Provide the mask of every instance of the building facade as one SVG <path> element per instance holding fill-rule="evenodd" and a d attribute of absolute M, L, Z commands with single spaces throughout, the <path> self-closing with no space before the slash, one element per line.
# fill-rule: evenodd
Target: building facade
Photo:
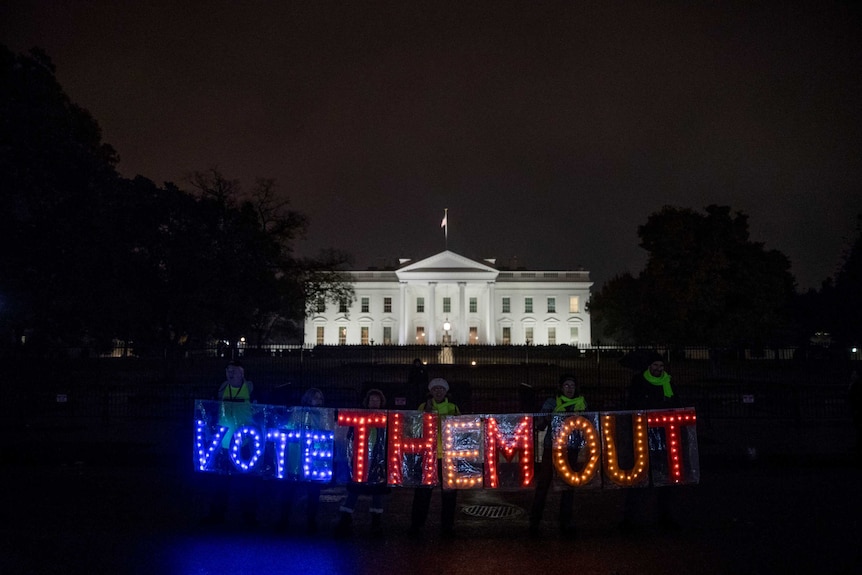
<path fill-rule="evenodd" d="M 496 269 L 493 260 L 478 262 L 448 250 L 416 262 L 404 261 L 396 271 L 351 271 L 356 299 L 351 305 L 322 304 L 305 320 L 305 343 L 321 345 L 462 345 L 466 344 L 491 345 L 554 345 L 561 344 L 589 346 L 591 339 L 590 318 L 585 309 L 592 284 L 587 271 L 513 271 Z"/>

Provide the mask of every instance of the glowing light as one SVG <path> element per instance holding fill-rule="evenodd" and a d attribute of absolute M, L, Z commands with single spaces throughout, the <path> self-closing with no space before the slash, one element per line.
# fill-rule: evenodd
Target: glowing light
<path fill-rule="evenodd" d="M 628 487 L 641 484 L 648 480 L 648 472 L 647 426 L 647 419 L 643 413 L 632 414 L 633 432 L 633 443 L 634 465 L 628 473 L 620 468 L 616 446 L 616 416 L 607 414 L 602 415 L 602 434 L 604 445 L 604 467 L 605 477 L 615 484 Z"/>
<path fill-rule="evenodd" d="M 475 447 L 482 444 L 479 440 L 471 440 L 471 434 L 481 438 L 482 421 L 477 418 L 466 421 L 462 418 L 447 416 L 443 422 L 444 435 L 443 454 L 444 487 L 452 489 L 457 488 L 461 489 L 478 487 L 482 487 L 482 474 L 467 470 L 463 471 L 458 469 L 458 462 L 481 462 L 482 456 L 481 450 Z M 474 447 L 458 448 L 459 444 L 473 445 Z"/>
<path fill-rule="evenodd" d="M 244 426 L 237 429 L 234 433 L 231 440 L 231 447 L 229 451 L 231 461 L 237 469 L 246 472 L 253 469 L 262 456 L 264 443 L 258 430 L 253 427 L 248 426 Z M 244 458 L 242 448 L 246 445 L 250 445 L 250 454 L 248 458 Z"/>
<path fill-rule="evenodd" d="M 389 485 L 403 485 L 402 461 L 405 456 L 411 454 L 417 454 L 422 456 L 422 485 L 433 485 L 437 483 L 436 461 L 437 425 L 437 414 L 427 413 L 422 413 L 422 437 L 405 437 L 404 420 L 404 414 L 400 412 L 391 412 L 389 422 L 388 448 L 389 452 L 388 481 Z"/>
<path fill-rule="evenodd" d="M 488 487 L 495 488 L 499 487 L 499 480 L 496 463 L 498 453 L 502 453 L 505 460 L 511 462 L 516 454 L 519 454 L 521 486 L 525 487 L 529 486 L 533 478 L 534 471 L 533 436 L 533 420 L 531 416 L 524 415 L 511 435 L 507 437 L 500 431 L 497 418 L 490 415 L 485 421 L 485 479 Z"/>
<path fill-rule="evenodd" d="M 669 471 L 669 478 L 674 484 L 683 482 L 682 469 L 682 452 L 680 448 L 680 426 L 696 425 L 696 416 L 693 411 L 649 412 L 648 421 L 650 428 L 664 428 L 668 447 L 667 452 Z"/>
<path fill-rule="evenodd" d="M 368 455 L 368 432 L 369 428 L 385 428 L 387 424 L 387 416 L 385 412 L 350 411 L 346 412 L 339 412 L 338 419 L 338 425 L 354 427 L 353 447 L 354 451 L 354 481 L 362 483 L 367 482 L 367 467 L 366 462 Z"/>
<path fill-rule="evenodd" d="M 332 477 L 332 465 L 334 446 L 334 432 L 322 430 L 305 431 L 303 435 L 305 447 L 303 457 L 303 478 L 312 481 L 329 481 Z"/>
<path fill-rule="evenodd" d="M 555 469 L 565 482 L 573 486 L 582 486 L 587 484 L 594 478 L 600 457 L 600 450 L 597 432 L 592 422 L 581 415 L 568 417 L 557 431 L 553 441 L 553 460 Z M 568 443 L 568 436 L 576 431 L 580 431 L 584 436 L 586 443 L 585 447 L 589 449 L 589 459 L 581 472 L 577 472 L 571 469 L 567 459 Z"/>
<path fill-rule="evenodd" d="M 215 459 L 213 456 L 218 450 L 223 438 L 229 429 L 229 427 L 223 426 L 218 427 L 209 444 L 205 448 L 205 434 L 207 427 L 206 421 L 198 419 L 196 422 L 196 448 L 198 468 L 201 471 L 205 471 Z"/>

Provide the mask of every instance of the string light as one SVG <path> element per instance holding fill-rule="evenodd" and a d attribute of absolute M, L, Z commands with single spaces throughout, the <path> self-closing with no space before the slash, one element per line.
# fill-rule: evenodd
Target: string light
<path fill-rule="evenodd" d="M 230 452 L 230 458 L 236 468 L 245 472 L 247 472 L 254 467 L 260 459 L 263 453 L 263 443 L 262 438 L 258 430 L 250 426 L 243 426 L 236 430 L 232 436 Z M 251 442 L 251 454 L 247 461 L 242 455 L 242 448 L 247 437 Z"/>
<path fill-rule="evenodd" d="M 198 469 L 204 472 L 214 459 L 213 455 L 217 452 L 222 441 L 229 428 L 224 426 L 219 426 L 212 438 L 208 446 L 204 447 L 205 441 L 205 432 L 207 428 L 206 421 L 199 419 L 196 422 L 196 443 L 195 445 L 198 458 Z"/>
<path fill-rule="evenodd" d="M 404 412 L 390 412 L 389 427 L 389 449 L 388 484 L 393 485 L 403 485 L 403 474 L 402 463 L 405 456 L 412 454 L 420 455 L 422 459 L 422 476 L 420 481 L 422 485 L 433 485 L 437 484 L 436 461 L 436 449 L 437 435 L 436 414 L 422 413 L 422 437 L 405 437 Z"/>
<path fill-rule="evenodd" d="M 437 484 L 437 436 L 442 433 L 444 487 L 448 489 L 501 488 L 500 463 L 518 461 L 517 487 L 526 488 L 532 483 L 535 457 L 533 414 L 516 414 L 444 417 L 429 413 L 390 411 L 350 410 L 337 413 L 337 425 L 354 427 L 352 477 L 357 482 L 369 481 L 371 429 L 388 429 L 386 482 L 391 485 L 428 486 Z M 690 442 L 682 442 L 683 428 L 696 425 L 696 411 L 688 409 L 567 415 L 553 435 L 552 459 L 557 473 L 568 485 L 583 487 L 595 482 L 597 472 L 601 470 L 608 486 L 634 487 L 648 482 L 651 452 L 648 438 L 651 428 L 663 434 L 668 467 L 666 482 L 673 484 L 696 483 L 699 477 L 696 435 L 689 435 Z M 289 408 L 256 405 L 252 408 L 256 423 L 235 429 L 218 423 L 220 402 L 197 401 L 195 408 L 194 465 L 198 471 L 221 473 L 253 473 L 293 481 L 332 481 L 335 446 L 334 422 L 331 414 L 312 426 L 325 429 L 294 429 L 282 414 Z M 620 469 L 618 417 L 631 417 L 633 465 L 628 469 Z M 573 470 L 567 458 L 572 434 L 581 434 L 588 457 L 584 466 Z M 421 477 L 404 478 L 413 460 L 410 456 L 419 456 Z M 226 469 L 216 464 L 218 454 L 224 447 L 230 463 Z M 260 462 L 271 445 L 274 465 L 265 467 Z M 336 410 L 320 410 L 334 415 Z"/>
<path fill-rule="evenodd" d="M 616 421 L 617 415 L 609 414 L 602 415 L 602 422 L 604 450 L 604 467 L 605 477 L 611 482 L 617 485 L 629 487 L 643 483 L 648 480 L 648 454 L 646 438 L 647 432 L 647 417 L 641 413 L 632 414 L 634 463 L 629 473 L 619 468 L 619 460 L 616 445 Z"/>
<path fill-rule="evenodd" d="M 516 454 L 519 454 L 520 470 L 520 486 L 525 487 L 529 486 L 533 478 L 534 471 L 533 452 L 533 417 L 525 415 L 520 420 L 511 435 L 506 435 L 500 430 L 497 418 L 490 416 L 485 421 L 485 460 L 486 470 L 485 475 L 487 486 L 491 488 L 499 488 L 499 480 L 497 466 L 497 454 L 501 453 L 506 461 L 511 462 Z"/>
<path fill-rule="evenodd" d="M 553 458 L 555 469 L 565 482 L 573 486 L 582 486 L 587 484 L 594 478 L 600 455 L 600 448 L 596 430 L 592 422 L 581 415 L 567 417 L 554 436 L 553 447 Z M 567 458 L 569 435 L 579 430 L 584 436 L 589 453 L 589 458 L 583 470 L 578 472 L 570 468 Z"/>
<path fill-rule="evenodd" d="M 459 471 L 457 462 L 481 462 L 482 450 L 477 447 L 481 444 L 477 437 L 481 437 L 482 421 L 477 418 L 468 421 L 458 417 L 446 416 L 443 422 L 444 433 L 443 456 L 444 480 L 445 487 L 451 489 L 461 489 L 482 487 L 482 474 L 469 471 Z M 471 448 L 460 448 L 456 447 L 463 444 L 475 446 Z M 470 439 L 473 435 L 477 439 Z"/>
<path fill-rule="evenodd" d="M 354 450 L 353 477 L 355 482 L 362 483 L 367 482 L 367 467 L 366 462 L 368 455 L 368 428 L 385 428 L 387 424 L 387 418 L 386 413 L 361 411 L 349 411 L 347 412 L 339 412 L 338 421 L 339 426 L 348 426 L 354 428 L 353 446 Z"/>
<path fill-rule="evenodd" d="M 669 470 L 669 480 L 674 483 L 679 483 L 683 482 L 682 469 L 682 452 L 680 448 L 680 427 L 696 424 L 696 416 L 693 410 L 676 410 L 667 412 L 649 412 L 648 423 L 651 428 L 664 428 L 666 440 L 668 445 L 667 453 Z"/>

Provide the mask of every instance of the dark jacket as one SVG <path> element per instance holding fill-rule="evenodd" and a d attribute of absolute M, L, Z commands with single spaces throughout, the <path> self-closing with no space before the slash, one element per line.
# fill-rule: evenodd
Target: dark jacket
<path fill-rule="evenodd" d="M 676 393 L 670 398 L 665 397 L 662 385 L 654 385 L 646 380 L 642 372 L 638 372 L 633 376 L 628 391 L 626 408 L 633 410 L 664 409 L 669 408 L 677 408 L 682 406 Z"/>

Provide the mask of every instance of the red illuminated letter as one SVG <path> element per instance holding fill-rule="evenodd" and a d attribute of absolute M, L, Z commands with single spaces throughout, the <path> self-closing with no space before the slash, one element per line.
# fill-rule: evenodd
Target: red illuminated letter
<path fill-rule="evenodd" d="M 354 482 L 363 483 L 367 481 L 367 460 L 369 428 L 385 428 L 387 423 L 387 417 L 385 412 L 354 411 L 339 412 L 337 425 L 354 427 L 353 445 L 354 455 Z"/>
<path fill-rule="evenodd" d="M 422 413 L 423 436 L 414 438 L 404 436 L 404 414 L 400 412 L 391 412 L 389 419 L 389 430 L 388 449 L 389 447 L 388 483 L 392 485 L 401 485 L 403 481 L 402 469 L 401 465 L 403 456 L 407 454 L 421 454 L 423 458 L 423 464 L 422 485 L 434 485 L 437 481 L 436 465 L 437 453 L 436 447 L 437 441 L 437 415 L 433 413 Z"/>
<path fill-rule="evenodd" d="M 526 487 L 531 483 L 534 471 L 533 452 L 533 431 L 532 416 L 523 416 L 513 433 L 511 438 L 507 438 L 499 429 L 497 418 L 489 417 L 485 422 L 485 477 L 486 485 L 491 488 L 496 488 L 499 484 L 496 462 L 498 452 L 502 452 L 504 459 L 511 462 L 517 452 L 519 454 L 521 486 Z"/>

